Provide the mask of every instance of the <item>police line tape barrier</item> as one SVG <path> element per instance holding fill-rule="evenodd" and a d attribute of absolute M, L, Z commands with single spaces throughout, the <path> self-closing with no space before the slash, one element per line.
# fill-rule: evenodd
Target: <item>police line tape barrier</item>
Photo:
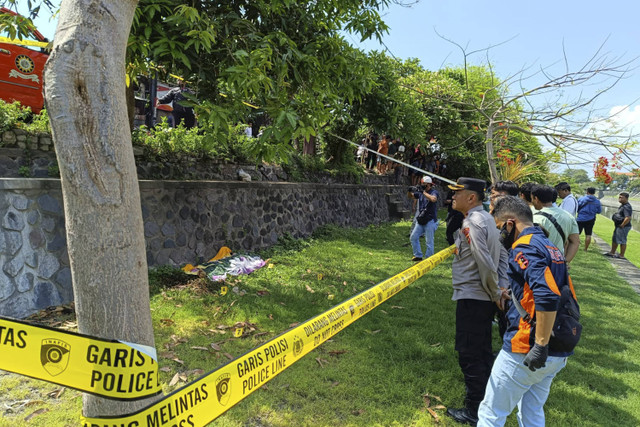
<path fill-rule="evenodd" d="M 113 340 L 106 340 L 81 334 L 34 325 L 0 316 L 0 369 L 50 382 L 107 398 L 122 400 L 135 400 L 159 394 L 162 390 L 158 376 L 158 366 L 155 348 Z"/>
<path fill-rule="evenodd" d="M 195 426 L 204 426 L 218 417 L 330 338 L 434 268 L 456 251 L 454 245 L 339 304 L 319 315 L 287 331 L 280 335 L 166 396 L 161 400 L 135 413 L 120 417 L 103 417 L 95 418 L 82 416 L 83 427 L 95 427 L 110 426 L 129 427 L 144 426 L 149 427 L 172 426 L 180 427 Z"/>
<path fill-rule="evenodd" d="M 0 37 L 0 43 L 6 43 L 16 45 L 27 46 L 32 47 L 47 48 L 51 46 L 51 42 L 43 42 L 23 39 L 23 40 L 4 37 Z"/>

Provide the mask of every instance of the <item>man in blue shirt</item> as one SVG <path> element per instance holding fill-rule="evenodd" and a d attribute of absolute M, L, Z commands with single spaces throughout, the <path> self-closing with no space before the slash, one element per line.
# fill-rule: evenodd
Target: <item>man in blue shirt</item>
<path fill-rule="evenodd" d="M 413 256 L 412 261 L 422 261 L 423 255 L 420 243 L 420 237 L 424 235 L 426 243 L 425 259 L 434 254 L 434 233 L 438 226 L 437 210 L 438 192 L 433 187 L 432 179 L 428 176 L 423 176 L 422 181 L 423 187 L 422 191 L 413 192 L 409 192 L 407 196 L 418 200 L 418 207 L 416 211 L 416 217 L 415 226 L 411 232 L 410 239 L 413 251 Z"/>
<path fill-rule="evenodd" d="M 587 251 L 591 242 L 593 226 L 594 226 L 596 219 L 596 215 L 602 212 L 600 201 L 595 196 L 595 187 L 589 187 L 586 191 L 587 194 L 578 200 L 578 209 L 577 222 L 579 230 L 579 234 L 581 234 L 583 229 L 585 230 L 585 243 L 584 250 Z"/>
<path fill-rule="evenodd" d="M 503 340 L 503 347 L 494 363 L 484 397 L 479 409 L 477 426 L 502 426 L 517 404 L 519 409 L 518 418 L 519 425 L 530 427 L 545 426 L 544 408 L 553 378 L 566 365 L 567 359 L 573 352 L 555 351 L 549 348 L 550 339 L 560 301 L 561 290 L 568 286 L 575 299 L 575 293 L 567 272 L 566 263 L 560 250 L 547 239 L 542 229 L 534 226 L 531 210 L 523 200 L 512 196 L 504 196 L 496 201 L 493 213 L 496 225 L 501 228 L 501 239 L 504 246 L 509 249 L 509 262 L 508 273 L 513 300 L 528 314 L 523 320 L 514 302 L 507 311 L 508 327 Z"/>

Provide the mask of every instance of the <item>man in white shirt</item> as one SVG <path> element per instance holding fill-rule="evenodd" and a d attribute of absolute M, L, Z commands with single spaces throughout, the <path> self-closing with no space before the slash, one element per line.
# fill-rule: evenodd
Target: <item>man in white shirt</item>
<path fill-rule="evenodd" d="M 559 182 L 555 187 L 559 197 L 563 200 L 559 207 L 566 211 L 570 214 L 575 218 L 577 214 L 578 208 L 578 203 L 576 198 L 571 192 L 571 186 L 566 182 Z"/>

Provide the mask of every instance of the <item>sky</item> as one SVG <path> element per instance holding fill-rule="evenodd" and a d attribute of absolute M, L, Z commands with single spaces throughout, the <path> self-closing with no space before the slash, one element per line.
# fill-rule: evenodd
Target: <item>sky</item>
<path fill-rule="evenodd" d="M 463 62 L 463 56 L 459 48 L 441 38 L 437 33 L 463 46 L 469 51 L 495 46 L 487 53 L 498 77 L 505 78 L 528 66 L 531 70 L 543 67 L 557 73 L 563 70 L 565 54 L 570 69 L 577 70 L 602 47 L 601 54 L 621 62 L 636 60 L 632 65 L 638 68 L 600 97 L 597 106 L 604 114 L 616 113 L 617 124 L 629 133 L 640 133 L 640 26 L 637 21 L 640 14 L 640 0 L 609 0 L 605 2 L 592 0 L 539 0 L 532 2 L 497 0 L 419 0 L 409 8 L 393 4 L 381 12 L 390 30 L 383 38 L 384 46 L 372 41 L 361 42 L 348 34 L 347 39 L 355 46 L 367 50 L 386 50 L 399 59 L 418 58 L 425 69 L 436 70 L 446 66 L 460 66 Z M 55 23 L 50 21 L 46 13 L 35 22 L 38 28 L 47 38 L 52 38 L 55 31 Z M 470 56 L 471 64 L 483 64 L 487 62 L 486 52 Z M 586 93 L 604 88 L 604 84 L 586 87 Z M 531 79 L 528 85 L 533 88 L 537 80 Z M 604 152 L 594 152 L 594 159 Z M 413 0 L 397 0 L 407 3 Z"/>
<path fill-rule="evenodd" d="M 436 70 L 448 66 L 462 66 L 463 55 L 460 49 L 440 36 L 453 41 L 462 46 L 469 52 L 495 46 L 489 50 L 488 55 L 497 76 L 505 78 L 526 67 L 532 69 L 548 68 L 557 74 L 564 69 L 564 55 L 571 70 L 578 70 L 602 47 L 601 53 L 612 59 L 619 58 L 621 63 L 640 58 L 640 28 L 637 21 L 640 14 L 640 0 L 610 0 L 605 2 L 590 0 L 539 0 L 532 2 L 494 0 L 490 1 L 472 0 L 421 0 L 409 7 L 393 5 L 381 13 L 390 30 L 383 38 L 384 45 L 371 41 L 361 42 L 348 35 L 348 41 L 365 50 L 386 50 L 399 59 L 418 58 L 425 69 Z M 605 114 L 614 113 L 619 126 L 629 133 L 640 133 L 640 59 L 631 66 L 639 67 L 612 89 L 601 95 L 596 106 Z M 487 53 L 481 52 L 470 57 L 471 65 L 487 64 Z M 595 93 L 606 85 L 585 87 L 586 92 Z M 600 155 L 609 153 L 594 151 L 593 159 Z M 537 80 L 533 78 L 528 86 L 533 88 Z M 579 166 L 591 171 L 591 165 Z"/>

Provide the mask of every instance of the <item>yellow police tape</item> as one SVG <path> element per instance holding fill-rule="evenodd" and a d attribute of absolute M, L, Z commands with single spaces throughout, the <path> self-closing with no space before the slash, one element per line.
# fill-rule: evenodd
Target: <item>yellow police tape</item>
<path fill-rule="evenodd" d="M 43 42 L 23 39 L 23 40 L 4 37 L 0 37 L 0 43 L 6 43 L 15 45 L 28 46 L 33 47 L 46 48 L 50 47 L 51 42 Z"/>
<path fill-rule="evenodd" d="M 104 397 L 122 400 L 134 400 L 160 393 L 161 389 L 158 379 L 158 368 L 155 349 L 116 341 L 105 340 L 80 334 L 32 325 L 0 316 L 0 369 L 43 380 Z"/>
<path fill-rule="evenodd" d="M 83 427 L 98 427 L 115 425 L 124 427 L 145 426 L 149 427 L 170 426 L 184 427 L 191 426 L 203 426 L 212 421 L 283 371 L 305 355 L 374 308 L 402 290 L 454 253 L 456 246 L 452 246 L 349 299 L 325 312 L 301 324 L 219 368 L 166 396 L 161 400 L 136 413 L 121 417 L 104 417 L 98 418 L 82 417 Z"/>

